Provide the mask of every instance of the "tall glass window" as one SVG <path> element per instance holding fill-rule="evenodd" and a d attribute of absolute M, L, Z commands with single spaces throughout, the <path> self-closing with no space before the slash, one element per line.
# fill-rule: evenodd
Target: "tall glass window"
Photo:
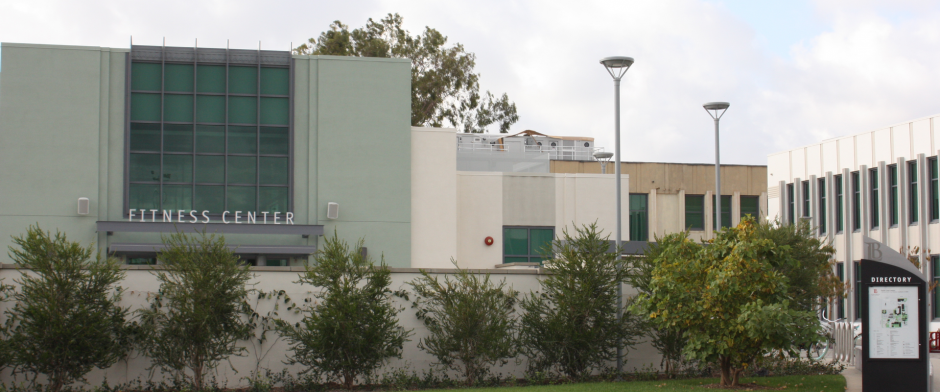
<path fill-rule="evenodd" d="M 135 60 L 131 65 L 129 150 L 128 159 L 128 208 L 139 210 L 194 210 L 220 214 L 224 211 L 288 212 L 290 208 L 290 72 L 289 67 L 229 65 L 216 63 L 143 62 Z"/>
<path fill-rule="evenodd" d="M 685 218 L 686 228 L 689 230 L 704 230 L 705 226 L 704 217 L 704 195 L 685 195 Z"/>
<path fill-rule="evenodd" d="M 760 216 L 759 196 L 740 196 L 740 214 L 739 218 L 743 218 L 748 215 L 749 215 L 756 220 L 758 220 Z"/>
<path fill-rule="evenodd" d="M 835 219 L 836 233 L 842 233 L 844 230 L 844 204 L 843 183 L 841 174 L 833 177 L 835 190 Z"/>
<path fill-rule="evenodd" d="M 648 241 L 648 194 L 630 194 L 630 224 L 630 233 L 629 237 L 630 241 Z"/>
<path fill-rule="evenodd" d="M 721 227 L 723 228 L 731 226 L 731 195 L 721 195 Z M 716 216 L 716 200 L 713 194 L 712 206 L 713 214 L 713 222 L 715 222 Z"/>
<path fill-rule="evenodd" d="M 550 258 L 554 229 L 550 227 L 504 227 L 504 263 L 527 262 L 533 262 L 542 263 L 543 260 Z"/>
<path fill-rule="evenodd" d="M 918 183 L 917 180 L 917 165 L 916 161 L 910 161 L 907 165 L 908 172 L 909 204 L 909 220 L 910 224 L 919 223 Z"/>
<path fill-rule="evenodd" d="M 852 172 L 850 174 L 853 198 L 852 225 L 853 231 L 859 231 L 861 228 L 861 194 L 859 172 Z"/>
<path fill-rule="evenodd" d="M 820 178 L 817 180 L 818 192 L 818 217 L 819 233 L 822 235 L 827 232 L 826 211 L 826 189 L 825 178 Z"/>
<path fill-rule="evenodd" d="M 891 226 L 896 226 L 899 220 L 898 201 L 898 169 L 896 165 L 890 165 L 887 167 L 889 186 L 889 217 Z"/>
<path fill-rule="evenodd" d="M 855 316 L 856 320 L 860 319 L 861 312 L 860 307 L 860 301 L 862 289 L 860 262 L 855 260 L 854 265 L 854 279 L 855 283 L 854 288 L 855 305 L 854 303 Z"/>
<path fill-rule="evenodd" d="M 836 317 L 839 319 L 845 319 L 845 308 L 844 299 L 840 294 L 836 301 Z M 837 271 L 837 276 L 840 282 L 845 282 L 845 263 L 837 263 L 836 266 Z"/>
<path fill-rule="evenodd" d="M 808 180 L 801 182 L 802 193 L 803 197 L 802 198 L 803 206 L 802 213 L 803 211 L 802 217 L 811 217 L 810 200 L 810 184 Z"/>
<path fill-rule="evenodd" d="M 880 223 L 879 214 L 879 204 L 878 181 L 878 175 L 877 168 L 869 169 L 871 195 L 870 199 L 871 207 L 871 228 L 878 228 Z"/>
<path fill-rule="evenodd" d="M 936 282 L 940 282 L 940 256 L 936 255 L 931 255 L 930 257 L 932 274 L 931 275 L 932 280 L 931 284 L 936 284 Z M 932 318 L 936 319 L 940 318 L 940 290 L 935 289 L 933 293 L 932 310 Z"/>
<path fill-rule="evenodd" d="M 794 185 L 794 183 L 787 184 L 787 201 L 788 205 L 787 218 L 787 222 L 792 225 L 795 221 L 795 204 Z"/>
<path fill-rule="evenodd" d="M 930 183 L 929 182 L 930 196 L 930 207 L 931 221 L 940 219 L 940 189 L 938 181 L 938 157 L 928 158 L 929 173 Z"/>

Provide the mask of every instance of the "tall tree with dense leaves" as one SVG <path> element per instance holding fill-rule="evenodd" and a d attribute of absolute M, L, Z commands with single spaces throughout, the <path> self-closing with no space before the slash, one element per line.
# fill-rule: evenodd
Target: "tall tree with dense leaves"
<path fill-rule="evenodd" d="M 295 325 L 277 319 L 277 329 L 290 345 L 289 362 L 305 365 L 316 374 L 323 374 L 332 380 L 339 380 L 350 390 L 360 376 L 370 374 L 392 357 L 401 357 L 403 345 L 411 333 L 398 324 L 397 314 L 402 310 L 392 303 L 390 286 L 392 273 L 382 260 L 377 266 L 362 250 L 363 240 L 351 247 L 335 233 L 333 237 L 327 237 L 300 279 L 301 283 L 320 288 L 314 295 L 318 300 L 302 308 L 303 320 Z"/>
<path fill-rule="evenodd" d="M 49 391 L 56 392 L 83 378 L 93 368 L 108 368 L 124 356 L 130 348 L 132 332 L 126 320 L 128 309 L 118 306 L 123 290 L 118 284 L 125 276 L 117 260 L 94 255 L 94 246 L 82 247 L 79 243 L 68 241 L 65 235 L 58 232 L 54 235 L 43 231 L 37 226 L 29 226 L 25 236 L 13 238 L 14 247 L 10 246 L 10 255 L 17 265 L 27 270 L 16 280 L 20 287 L 14 296 L 16 303 L 12 309 L 7 311 L 10 339 L 8 343 L 10 358 L 17 371 L 47 375 Z"/>
<path fill-rule="evenodd" d="M 295 54 L 398 58 L 407 58 L 412 60 L 412 82 L 411 86 L 412 106 L 411 122 L 413 126 L 454 127 L 462 132 L 481 133 L 493 125 L 498 125 L 500 133 L 507 133 L 511 125 L 519 120 L 516 107 L 505 93 L 498 97 L 488 91 L 481 94 L 479 84 L 480 74 L 474 72 L 476 56 L 458 43 L 448 47 L 447 37 L 427 26 L 422 34 L 413 36 L 402 28 L 402 17 L 397 14 L 390 14 L 377 22 L 370 18 L 364 27 L 350 30 L 348 26 L 338 21 L 332 23 L 329 30 L 294 49 Z"/>
<path fill-rule="evenodd" d="M 572 378 L 582 378 L 599 369 L 615 358 L 618 345 L 625 347 L 633 346 L 641 334 L 636 318 L 631 313 L 624 313 L 622 319 L 617 316 L 618 287 L 626 281 L 629 272 L 624 267 L 623 261 L 610 248 L 609 236 L 602 236 L 596 223 L 575 228 L 577 232 L 574 237 L 565 230 L 561 237 L 552 242 L 551 249 L 543 249 L 545 269 L 552 272 L 541 280 L 541 291 L 531 293 L 522 300 L 521 344 L 530 361 L 530 371 L 551 370 L 559 371 Z"/>
<path fill-rule="evenodd" d="M 738 226 L 720 231 L 707 247 L 690 240 L 687 232 L 671 234 L 659 239 L 659 249 L 649 283 L 649 291 L 640 295 L 636 305 L 657 327 L 668 330 L 682 330 L 687 341 L 684 350 L 685 356 L 708 362 L 717 362 L 721 368 L 721 386 L 736 386 L 743 370 L 752 362 L 771 350 L 784 350 L 795 354 L 795 347 L 817 341 L 819 324 L 814 311 L 793 308 L 788 276 L 776 267 L 780 260 L 776 258 L 786 251 L 758 233 L 757 226 L 752 218 L 745 218 Z"/>
<path fill-rule="evenodd" d="M 177 381 L 189 381 L 197 392 L 204 389 L 206 374 L 234 355 L 243 355 L 246 349 L 237 342 L 250 338 L 252 330 L 249 320 L 252 310 L 247 300 L 249 291 L 247 283 L 254 276 L 247 265 L 227 247 L 224 238 L 204 233 L 194 235 L 177 233 L 164 237 L 165 250 L 158 253 L 158 259 L 165 270 L 156 274 L 161 288 L 151 299 L 149 308 L 139 310 L 142 333 L 142 350 L 152 360 L 152 366 L 160 368 L 174 376 Z"/>

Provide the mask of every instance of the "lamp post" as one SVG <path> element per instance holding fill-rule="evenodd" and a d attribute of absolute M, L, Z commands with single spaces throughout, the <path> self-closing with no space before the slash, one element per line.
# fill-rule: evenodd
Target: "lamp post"
<path fill-rule="evenodd" d="M 613 153 L 607 152 L 600 152 L 600 151 L 593 154 L 594 158 L 601 163 L 602 170 L 602 174 L 607 174 L 607 163 L 609 163 L 610 159 L 613 155 Z"/>
<path fill-rule="evenodd" d="M 600 62 L 612 77 L 614 81 L 615 93 L 615 174 L 616 198 L 616 242 L 617 260 L 621 260 L 622 229 L 621 192 L 621 167 L 620 144 L 620 83 L 621 79 L 635 61 L 632 57 L 616 56 L 602 58 Z M 618 372 L 622 371 L 623 359 L 622 343 L 618 340 L 617 349 L 617 366 Z M 617 319 L 621 322 L 622 312 L 622 282 L 618 287 Z"/>
<path fill-rule="evenodd" d="M 714 120 L 715 134 L 715 173 L 716 177 L 715 210 L 715 230 L 718 231 L 721 227 L 721 202 L 720 179 L 720 164 L 719 141 L 719 121 L 730 105 L 728 102 L 710 102 L 703 105 L 704 108 Z"/>

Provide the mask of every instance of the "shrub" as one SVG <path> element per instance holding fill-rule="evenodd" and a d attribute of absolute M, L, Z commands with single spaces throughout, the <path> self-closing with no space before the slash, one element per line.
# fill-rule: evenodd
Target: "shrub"
<path fill-rule="evenodd" d="M 206 373 L 233 355 L 242 355 L 246 349 L 237 345 L 238 340 L 248 339 L 252 331 L 248 321 L 251 311 L 247 296 L 249 291 L 246 284 L 253 276 L 249 268 L 226 246 L 224 238 L 206 234 L 192 235 L 177 233 L 164 237 L 165 249 L 158 254 L 158 259 L 165 269 L 157 274 L 161 290 L 150 300 L 150 308 L 139 310 L 142 333 L 142 351 L 151 358 L 153 366 L 173 374 L 177 381 L 189 381 L 196 390 L 204 390 Z"/>
<path fill-rule="evenodd" d="M 629 312 L 618 318 L 618 287 L 626 280 L 628 272 L 616 252 L 610 252 L 609 236 L 603 238 L 594 223 L 576 228 L 577 236 L 573 237 L 565 230 L 562 239 L 554 240 L 546 257 L 555 256 L 545 261 L 546 268 L 551 272 L 540 282 L 542 291 L 530 294 L 521 301 L 525 313 L 522 318 L 521 338 L 523 349 L 531 360 L 530 371 L 557 369 L 571 378 L 583 378 L 593 370 L 600 370 L 605 362 L 615 359 L 617 346 L 628 347 L 633 345 L 640 334 L 637 321 Z"/>
<path fill-rule="evenodd" d="M 468 387 L 485 378 L 491 366 L 497 363 L 506 364 L 516 353 L 514 307 L 518 297 L 518 292 L 506 286 L 505 280 L 496 283 L 491 281 L 489 273 L 483 276 L 458 268 L 453 280 L 448 275 L 442 282 L 422 270 L 422 276 L 409 283 L 416 292 L 417 298 L 413 306 L 418 308 L 417 316 L 428 329 L 429 335 L 419 341 L 419 347 L 434 355 L 440 364 L 461 373 Z"/>
<path fill-rule="evenodd" d="M 130 347 L 132 332 L 126 321 L 128 310 L 118 305 L 124 290 L 117 285 L 125 276 L 117 260 L 94 255 L 94 246 L 82 247 L 79 243 L 68 241 L 65 235 L 59 232 L 53 236 L 48 232 L 43 232 L 38 225 L 29 227 L 25 236 L 12 238 L 18 248 L 10 247 L 11 257 L 19 266 L 30 269 L 32 274 L 25 272 L 15 281 L 22 287 L 14 296 L 16 303 L 8 314 L 10 359 L 17 370 L 47 375 L 49 383 L 48 389 L 55 392 L 77 380 L 81 380 L 93 368 L 107 368 L 124 356 Z"/>
<path fill-rule="evenodd" d="M 289 360 L 291 364 L 299 363 L 309 367 L 311 371 L 325 374 L 330 379 L 341 379 L 346 388 L 352 388 L 358 376 L 370 374 L 392 357 L 401 357 L 402 347 L 410 333 L 398 325 L 396 316 L 401 309 L 394 307 L 391 302 L 391 292 L 388 288 L 391 282 L 390 272 L 383 259 L 378 266 L 360 252 L 363 242 L 359 241 L 353 249 L 334 232 L 334 237 L 326 237 L 322 249 L 315 254 L 313 263 L 307 265 L 305 273 L 299 282 L 323 288 L 315 297 L 319 299 L 318 303 L 305 306 L 303 321 L 294 325 L 278 319 L 278 330 L 289 342 L 292 353 Z"/>

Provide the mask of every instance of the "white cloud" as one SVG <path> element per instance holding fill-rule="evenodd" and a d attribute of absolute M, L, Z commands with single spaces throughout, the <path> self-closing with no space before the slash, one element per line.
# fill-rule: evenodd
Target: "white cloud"
<path fill-rule="evenodd" d="M 597 61 L 607 55 L 632 55 L 637 62 L 622 81 L 623 153 L 624 160 L 694 162 L 713 162 L 713 124 L 700 105 L 708 101 L 731 101 L 731 108 L 722 120 L 722 162 L 765 164 L 767 154 L 832 137 L 859 132 L 939 112 L 937 92 L 940 79 L 939 25 L 940 9 L 932 2 L 911 0 L 899 2 L 817 0 L 815 17 L 829 28 L 811 39 L 795 39 L 789 58 L 781 58 L 762 48 L 759 27 L 737 17 L 722 4 L 698 0 L 624 1 L 425 1 L 379 0 L 362 2 L 290 1 L 253 2 L 241 0 L 138 2 L 103 0 L 92 6 L 85 2 L 0 0 L 0 41 L 125 47 L 131 34 L 137 43 L 158 44 L 165 35 L 168 45 L 189 46 L 198 37 L 200 45 L 221 47 L 231 38 L 233 47 L 255 48 L 260 40 L 265 49 L 287 48 L 321 32 L 336 18 L 355 27 L 393 11 L 404 15 L 406 25 L 414 34 L 430 25 L 477 54 L 483 87 L 497 93 L 507 92 L 520 109 L 521 120 L 512 130 L 535 129 L 548 134 L 593 136 L 609 150 L 613 150 L 613 82 Z"/>

